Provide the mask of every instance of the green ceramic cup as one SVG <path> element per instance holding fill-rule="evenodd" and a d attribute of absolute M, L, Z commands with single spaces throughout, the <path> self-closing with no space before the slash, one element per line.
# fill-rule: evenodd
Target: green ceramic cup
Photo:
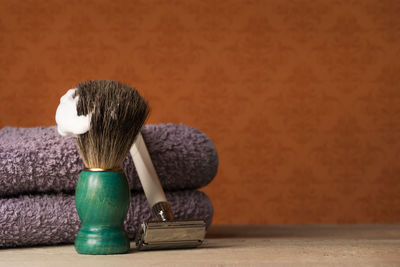
<path fill-rule="evenodd" d="M 75 248 L 78 253 L 83 254 L 114 254 L 125 253 L 130 249 L 130 245 L 128 237 L 123 227 L 123 222 L 126 216 L 129 206 L 130 198 L 130 192 L 128 183 L 123 171 L 99 171 L 85 170 L 80 173 L 77 185 L 75 195 L 76 208 L 82 224 L 75 241 Z"/>

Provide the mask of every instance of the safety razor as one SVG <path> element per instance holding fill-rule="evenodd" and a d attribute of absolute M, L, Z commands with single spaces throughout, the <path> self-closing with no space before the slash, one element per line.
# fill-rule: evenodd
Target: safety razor
<path fill-rule="evenodd" d="M 131 155 L 145 194 L 152 211 L 153 220 L 141 224 L 136 236 L 136 245 L 138 250 L 166 249 L 185 248 L 193 248 L 202 244 L 204 240 L 206 232 L 206 223 L 202 220 L 192 220 L 178 221 L 174 219 L 171 207 L 168 202 L 149 154 L 148 149 L 140 132 L 130 150 Z"/>

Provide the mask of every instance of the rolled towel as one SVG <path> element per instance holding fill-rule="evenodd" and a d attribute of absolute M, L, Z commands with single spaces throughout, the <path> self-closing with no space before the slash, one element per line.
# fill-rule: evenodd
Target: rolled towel
<path fill-rule="evenodd" d="M 7 196 L 26 193 L 73 192 L 80 172 L 84 167 L 72 137 L 63 137 L 58 134 L 55 127 L 18 128 L 6 127 L 0 130 L 0 196 Z M 146 125 L 142 128 L 141 132 L 145 141 L 164 190 L 196 189 L 206 185 L 215 177 L 218 165 L 218 158 L 216 150 L 211 140 L 201 131 L 188 126 L 171 124 L 159 124 L 155 125 Z M 131 189 L 137 191 L 142 189 L 131 156 L 128 154 L 123 164 Z"/>
<path fill-rule="evenodd" d="M 30 246 L 39 245 L 53 245 L 58 244 L 73 243 L 80 226 L 80 222 L 75 205 L 74 196 L 61 193 L 54 195 L 24 195 L 17 198 L 0 199 L 0 247 Z M 167 192 L 166 195 L 174 213 L 175 219 L 204 219 L 208 227 L 211 223 L 213 212 L 213 207 L 208 197 L 202 192 L 192 190 L 186 191 Z M 141 222 L 149 220 L 151 216 L 150 210 L 143 192 L 132 195 L 127 217 L 124 223 L 127 232 L 130 239 L 134 239 L 137 229 Z"/>

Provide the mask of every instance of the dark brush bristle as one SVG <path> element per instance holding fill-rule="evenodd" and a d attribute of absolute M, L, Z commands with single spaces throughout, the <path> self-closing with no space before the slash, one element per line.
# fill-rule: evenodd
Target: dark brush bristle
<path fill-rule="evenodd" d="M 118 82 L 110 80 L 97 80 L 82 82 L 77 85 L 75 96 L 79 96 L 77 107 L 78 115 L 86 115 L 91 113 L 91 117 L 90 130 L 84 134 L 78 135 L 77 140 L 78 149 L 86 167 L 93 168 L 111 169 L 120 167 L 149 113 L 149 108 L 147 103 L 137 90 L 133 88 Z"/>

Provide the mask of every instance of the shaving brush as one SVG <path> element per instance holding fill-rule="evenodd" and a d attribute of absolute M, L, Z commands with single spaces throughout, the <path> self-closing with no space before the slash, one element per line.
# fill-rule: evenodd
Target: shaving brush
<path fill-rule="evenodd" d="M 76 188 L 75 197 L 77 211 L 82 223 L 75 241 L 75 248 L 78 253 L 87 254 L 109 254 L 124 253 L 128 251 L 130 247 L 129 239 L 123 227 L 123 223 L 129 207 L 130 193 L 128 182 L 121 168 L 122 163 L 149 113 L 149 108 L 146 102 L 136 89 L 115 81 L 104 80 L 82 82 L 78 84 L 73 97 L 76 101 L 76 108 L 77 116 L 81 118 L 88 118 L 90 122 L 89 130 L 81 134 L 76 135 L 76 142 L 81 157 L 85 165 L 85 169 L 80 174 Z"/>

